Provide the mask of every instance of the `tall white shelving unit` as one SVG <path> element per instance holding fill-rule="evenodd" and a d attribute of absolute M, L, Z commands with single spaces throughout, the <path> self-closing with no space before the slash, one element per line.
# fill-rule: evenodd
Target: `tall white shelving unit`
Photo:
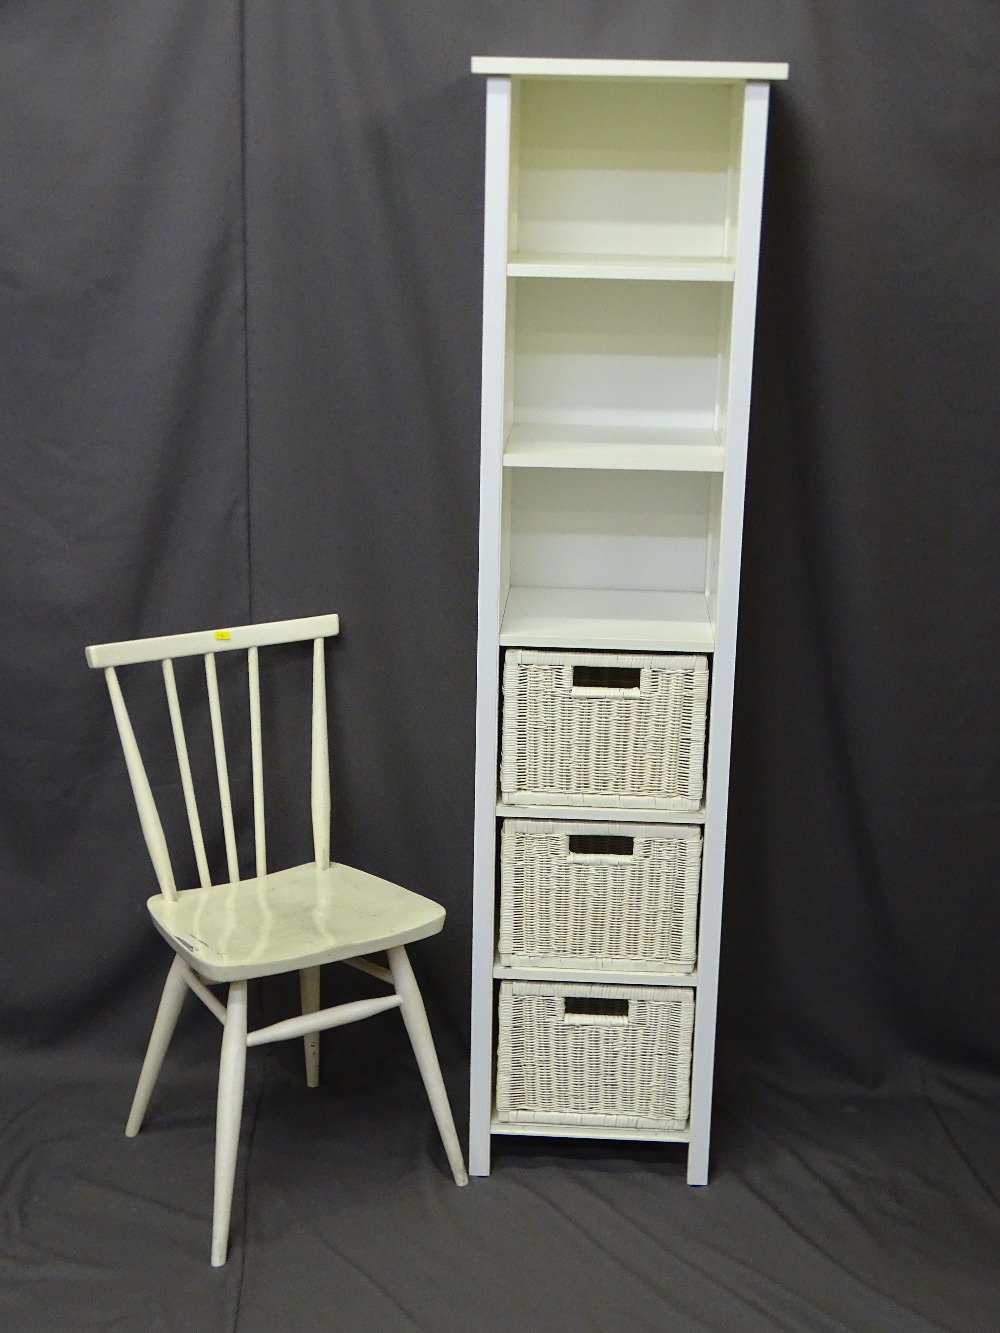
<path fill-rule="evenodd" d="M 746 455 L 769 84 L 788 77 L 786 64 L 762 64 L 476 58 L 472 70 L 487 77 L 480 552 L 470 1162 L 472 1174 L 488 1174 L 492 1134 L 672 1139 L 688 1143 L 688 1181 L 707 1182 Z M 501 655 L 512 647 L 707 654 L 711 669 L 705 800 L 696 814 L 621 808 L 507 807 L 497 798 Z M 684 975 L 500 966 L 496 950 L 498 831 L 504 817 L 705 824 L 696 970 Z M 493 1113 L 497 983 L 505 978 L 695 987 L 690 1127 L 675 1133 L 497 1121 Z"/>

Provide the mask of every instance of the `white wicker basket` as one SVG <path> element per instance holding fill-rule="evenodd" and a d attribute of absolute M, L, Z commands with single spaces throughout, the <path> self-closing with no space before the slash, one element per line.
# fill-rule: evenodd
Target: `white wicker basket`
<path fill-rule="evenodd" d="M 545 966 L 552 969 L 578 967 L 641 971 L 691 972 L 696 958 L 697 916 L 701 863 L 701 829 L 692 826 L 585 823 L 505 820 L 501 835 L 499 955 L 501 963 Z"/>
<path fill-rule="evenodd" d="M 694 998 L 692 988 L 628 987 L 559 984 L 551 982 L 503 982 L 500 987 L 496 1096 L 496 1113 L 499 1121 L 584 1125 L 619 1128 L 680 1131 L 686 1129 L 689 1117 Z"/>
<path fill-rule="evenodd" d="M 708 674 L 707 657 L 698 656 L 572 653 L 509 649 L 504 661 L 500 783 L 503 800 L 516 805 L 546 804 L 696 810 L 703 797 Z"/>

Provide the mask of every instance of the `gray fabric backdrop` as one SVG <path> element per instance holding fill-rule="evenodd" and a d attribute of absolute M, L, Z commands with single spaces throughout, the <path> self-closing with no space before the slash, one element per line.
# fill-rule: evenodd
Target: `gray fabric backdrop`
<path fill-rule="evenodd" d="M 120 1116 L 167 962 L 142 905 L 153 886 L 102 681 L 82 660 L 86 642 L 338 610 L 344 634 L 331 653 L 336 853 L 442 900 L 449 925 L 418 957 L 463 1125 L 469 969 L 484 87 L 468 73 L 473 53 L 789 60 L 793 77 L 773 95 L 755 378 L 720 1022 L 720 1162 L 746 1191 L 692 1204 L 670 1155 L 519 1148 L 479 1214 L 409 1214 L 398 1235 L 408 1262 L 369 1278 L 390 1304 L 368 1306 L 346 1277 L 289 1306 L 299 1250 L 270 1250 L 263 1204 L 247 1205 L 276 1303 L 216 1285 L 202 1327 L 468 1327 L 489 1322 L 470 1287 L 446 1317 L 427 1292 L 463 1255 L 495 1285 L 497 1326 L 788 1328 L 992 1328 L 997 1287 L 982 1236 L 1000 1236 L 985 1158 L 1000 1046 L 997 708 L 1000 635 L 995 593 L 999 551 L 997 212 L 1000 14 L 994 3 L 673 2 L 488 4 L 96 0 L 84 7 L 34 0 L 0 10 L 4 190 L 0 191 L 0 583 L 5 631 L 0 649 L 0 1022 L 9 1077 L 8 1160 L 44 1164 L 10 1172 L 6 1208 L 12 1327 L 177 1327 L 185 1303 L 166 1298 L 169 1264 L 146 1301 L 132 1266 L 119 1309 L 98 1278 L 90 1307 L 57 1264 L 44 1291 L 23 1282 L 28 1265 L 69 1260 L 134 1189 L 118 1177 Z M 274 1124 L 251 1098 L 255 1144 L 286 1203 L 309 1180 L 287 1166 L 313 1137 L 340 1200 L 368 1198 L 367 1157 L 326 1163 L 339 1151 L 301 1105 L 293 1055 L 274 1055 Z M 340 1112 L 343 1136 L 393 1134 L 423 1111 L 395 1025 L 380 1020 L 347 1044 L 361 1070 Z M 184 1281 L 203 1281 L 209 1179 L 212 1034 L 193 1013 L 179 1035 L 174 1077 L 193 1081 L 173 1133 L 198 1194 Z M 643 1229 L 661 1215 L 664 1171 L 685 1280 L 662 1287 L 663 1249 L 628 1263 L 604 1236 L 608 1286 L 645 1295 L 616 1322 L 588 1285 L 584 1217 Z M 528 1255 L 542 1235 L 502 1190 L 531 1179 L 571 1227 L 551 1261 L 564 1291 L 581 1281 L 581 1302 L 521 1309 Z M 774 1219 L 803 1205 L 795 1233 L 828 1253 L 857 1247 L 851 1283 L 820 1272 L 786 1307 L 768 1267 L 785 1242 Z M 935 1263 L 865 1278 L 865 1207 L 887 1190 L 909 1200 L 876 1241 L 902 1254 L 938 1253 Z M 148 1226 L 156 1185 L 186 1197 L 166 1148 L 128 1222 L 129 1243 Z M 288 663 L 271 737 L 304 715 L 306 678 Z M 109 1167 L 36 1224 L 29 1198 L 66 1199 L 74 1155 Z M 845 1235 L 809 1211 L 817 1171 L 825 1198 L 848 1197 Z M 305 812 L 278 806 L 274 846 L 294 856 Z M 403 1181 L 432 1140 L 405 1130 L 392 1167 Z M 412 1101 L 369 1101 L 364 1074 L 401 1081 Z M 514 1216 L 529 1248 L 502 1265 L 497 1237 Z M 963 1222 L 931 1199 L 950 1190 L 977 1198 Z M 113 1133 L 95 1158 L 79 1109 Z M 795 1174 L 796 1135 L 820 1157 Z M 156 780 L 177 801 L 166 750 Z M 705 1224 L 709 1258 L 685 1228 Z M 967 1235 L 967 1271 L 948 1245 Z M 756 1231 L 772 1259 L 745 1254 Z M 891 1186 L 870 1164 L 892 1159 Z M 358 1239 L 358 1213 L 337 1216 Z"/>

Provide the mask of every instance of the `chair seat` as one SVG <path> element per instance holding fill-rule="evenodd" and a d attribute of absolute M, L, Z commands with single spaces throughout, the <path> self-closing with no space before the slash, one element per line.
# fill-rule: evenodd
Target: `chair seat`
<path fill-rule="evenodd" d="M 322 870 L 309 863 L 248 880 L 179 892 L 175 902 L 157 894 L 146 902 L 156 928 L 197 973 L 209 981 L 243 980 L 319 965 L 407 944 L 440 932 L 446 915 L 440 904 L 370 874 L 339 863 Z"/>

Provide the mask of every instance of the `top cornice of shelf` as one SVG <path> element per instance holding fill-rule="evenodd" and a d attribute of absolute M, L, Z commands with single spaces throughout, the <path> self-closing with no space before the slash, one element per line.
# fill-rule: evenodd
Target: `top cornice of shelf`
<path fill-rule="evenodd" d="M 779 81 L 788 79 L 789 67 L 787 63 L 571 59 L 476 56 L 471 60 L 473 74 L 544 78 L 570 78 L 587 77 L 625 79 L 670 79 L 682 81 L 742 82 L 747 81 Z"/>

